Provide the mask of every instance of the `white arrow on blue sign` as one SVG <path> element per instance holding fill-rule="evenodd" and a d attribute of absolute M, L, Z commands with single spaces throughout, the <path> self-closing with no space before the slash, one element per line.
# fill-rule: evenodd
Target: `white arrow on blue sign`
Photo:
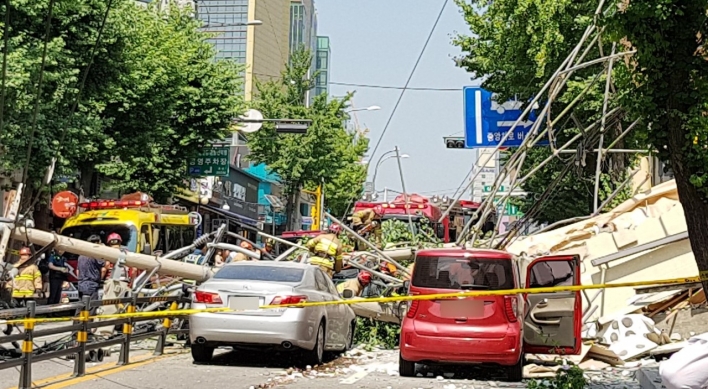
<path fill-rule="evenodd" d="M 512 100 L 500 105 L 494 100 L 491 92 L 478 87 L 463 87 L 465 124 L 465 148 L 477 148 L 496 147 L 504 136 L 523 112 L 521 109 L 522 103 Z M 514 131 L 501 146 L 506 147 L 516 147 L 520 146 L 528 134 L 537 118 L 535 113 L 532 109 L 526 121 L 521 121 L 516 127 Z M 544 138 L 535 145 L 545 146 L 549 144 L 548 139 Z"/>

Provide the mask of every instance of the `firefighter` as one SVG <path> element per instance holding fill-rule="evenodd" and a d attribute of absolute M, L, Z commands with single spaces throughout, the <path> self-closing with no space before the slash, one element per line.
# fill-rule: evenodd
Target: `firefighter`
<path fill-rule="evenodd" d="M 16 266 L 18 272 L 13 281 L 13 289 L 12 296 L 19 304 L 26 306 L 26 302 L 41 297 L 43 290 L 43 285 L 41 272 L 36 264 L 30 261 L 31 257 L 31 251 L 29 247 L 22 247 L 20 250 L 20 259 Z"/>
<path fill-rule="evenodd" d="M 338 224 L 331 224 L 328 228 L 327 233 L 321 234 L 307 242 L 306 246 L 313 255 L 309 260 L 310 264 L 318 266 L 331 278 L 342 269 L 343 259 L 342 244 L 338 237 L 341 232 L 341 226 Z"/>
<path fill-rule="evenodd" d="M 342 283 L 337 286 L 337 291 L 341 294 L 343 294 L 344 290 L 351 290 L 354 297 L 360 297 L 365 288 L 371 283 L 371 274 L 366 271 L 360 271 L 356 277 L 348 280 Z"/>
<path fill-rule="evenodd" d="M 106 242 L 109 247 L 121 250 L 123 254 L 127 254 L 126 248 L 122 246 L 122 237 L 118 233 L 114 232 L 106 237 Z M 135 268 L 129 268 L 123 265 L 120 271 L 119 280 L 127 282 L 132 279 L 137 275 L 138 270 Z M 115 265 L 107 261 L 106 266 L 107 270 L 106 275 L 106 279 L 112 278 L 112 274 L 115 267 Z"/>
<path fill-rule="evenodd" d="M 355 212 L 352 216 L 352 227 L 358 234 L 362 235 L 362 233 L 367 232 L 377 227 L 379 223 L 378 223 L 383 215 L 383 207 L 380 205 L 378 205 L 373 208 L 369 208 L 365 209 Z"/>

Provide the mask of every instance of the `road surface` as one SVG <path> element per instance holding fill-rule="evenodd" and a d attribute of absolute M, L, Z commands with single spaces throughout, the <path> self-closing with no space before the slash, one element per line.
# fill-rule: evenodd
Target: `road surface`
<path fill-rule="evenodd" d="M 419 378 L 402 378 L 397 375 L 397 351 L 368 352 L 361 350 L 356 350 L 348 356 L 342 357 L 313 369 L 304 369 L 291 368 L 298 363 L 294 356 L 268 354 L 264 353 L 221 351 L 209 365 L 195 365 L 186 349 L 182 353 L 153 360 L 136 355 L 137 362 L 128 366 L 115 367 L 114 362 L 94 367 L 95 372 L 85 377 L 70 379 L 64 377 L 63 382 L 47 385 L 46 381 L 36 382 L 46 389 L 57 389 L 69 387 L 76 389 L 192 389 L 196 387 L 251 389 L 279 387 L 290 389 L 326 389 L 336 387 L 398 389 L 424 388 L 429 389 L 477 389 L 500 388 L 526 388 L 526 383 L 507 383 L 499 380 L 499 374 L 491 369 L 482 370 L 469 368 L 419 371 Z M 631 370 L 608 369 L 600 372 L 586 372 L 590 379 L 589 388 L 634 389 L 639 387 Z M 8 389 L 12 386 L 3 385 L 2 389 Z"/>

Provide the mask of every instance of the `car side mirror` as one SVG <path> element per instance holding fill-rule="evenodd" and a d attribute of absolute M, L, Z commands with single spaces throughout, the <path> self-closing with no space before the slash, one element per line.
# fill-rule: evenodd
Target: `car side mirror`
<path fill-rule="evenodd" d="M 142 254 L 149 255 L 153 254 L 152 253 L 152 249 L 150 244 L 144 244 L 142 251 Z"/>
<path fill-rule="evenodd" d="M 410 282 L 409 280 L 405 280 L 403 283 L 403 287 L 406 291 L 409 290 L 410 286 Z"/>
<path fill-rule="evenodd" d="M 342 296 L 346 299 L 352 298 L 354 296 L 353 291 L 349 289 L 345 289 L 342 293 Z"/>

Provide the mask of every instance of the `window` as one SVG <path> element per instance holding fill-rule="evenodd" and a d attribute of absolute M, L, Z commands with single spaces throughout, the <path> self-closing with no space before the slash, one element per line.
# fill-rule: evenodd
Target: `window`
<path fill-rule="evenodd" d="M 530 271 L 530 288 L 541 287 L 547 287 L 573 285 L 574 275 L 574 269 L 571 261 L 564 261 L 545 261 L 534 264 Z"/>
<path fill-rule="evenodd" d="M 98 235 L 104 244 L 108 235 L 114 232 L 120 234 L 122 241 L 122 245 L 126 247 L 128 251 L 136 252 L 137 248 L 138 232 L 136 226 L 125 224 L 87 224 L 66 228 L 61 231 L 61 235 L 67 236 L 74 239 L 86 240 L 92 235 Z"/>
<path fill-rule="evenodd" d="M 462 257 L 416 257 L 412 285 L 426 288 L 466 290 L 474 289 L 491 290 L 513 289 L 515 286 L 511 259 L 466 258 Z"/>
<path fill-rule="evenodd" d="M 153 225 L 153 237 L 157 242 L 152 250 L 157 251 L 162 251 L 163 254 L 192 244 L 195 238 L 195 230 L 193 226 L 183 226 L 161 225 Z"/>
<path fill-rule="evenodd" d="M 213 279 L 245 280 L 260 281 L 282 282 L 287 283 L 297 283 L 301 282 L 304 273 L 304 269 L 279 266 L 265 266 L 243 265 L 235 265 L 231 266 L 226 266 L 222 268 L 214 275 Z"/>
<path fill-rule="evenodd" d="M 328 56 L 326 52 L 318 51 L 317 53 L 317 57 L 316 68 L 319 69 L 327 69 L 328 67 Z"/>

